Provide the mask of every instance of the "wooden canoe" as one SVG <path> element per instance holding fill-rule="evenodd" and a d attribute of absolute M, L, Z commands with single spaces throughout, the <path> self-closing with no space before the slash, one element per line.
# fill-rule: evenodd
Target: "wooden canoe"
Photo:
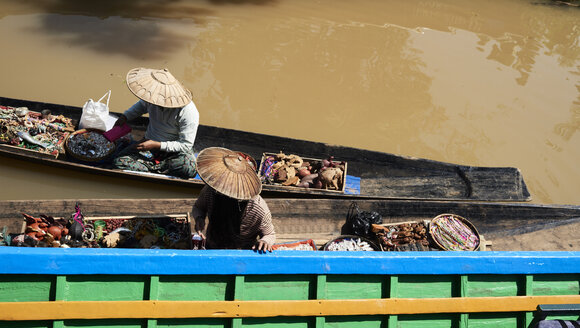
<path fill-rule="evenodd" d="M 543 308 L 575 308 L 576 312 L 565 314 L 555 312 L 549 319 L 577 319 L 580 300 L 580 252 L 349 252 L 277 251 L 265 254 L 244 250 L 94 249 L 72 248 L 68 249 L 18 247 L 0 247 L 0 327 L 136 327 L 298 327 L 302 328 L 347 327 L 486 327 L 533 328 L 549 313 L 537 311 Z"/>
<path fill-rule="evenodd" d="M 358 199 L 362 198 L 385 199 L 391 198 L 404 199 L 448 199 L 490 201 L 529 201 L 531 198 L 521 173 L 518 168 L 506 167 L 476 167 L 401 156 L 385 153 L 327 144 L 202 125 L 199 128 L 194 148 L 198 150 L 212 146 L 223 147 L 247 153 L 259 162 L 264 153 L 276 153 L 280 151 L 305 157 L 322 159 L 332 155 L 336 160 L 348 162 L 348 175 L 360 178 L 360 194 L 349 194 L 341 192 L 264 184 L 263 189 L 263 197 L 318 197 Z M 64 156 L 48 157 L 43 154 L 0 143 L 0 155 L 45 164 L 51 166 L 127 179 L 194 187 L 199 190 L 203 185 L 202 181 L 194 179 L 186 180 L 154 175 L 146 175 L 97 167 L 67 160 Z M 15 107 L 26 107 L 30 110 L 39 112 L 47 108 L 55 115 L 61 114 L 79 121 L 82 108 L 40 102 L 0 97 L 0 105 Z M 147 118 L 141 118 L 131 122 L 135 138 L 142 136 L 147 125 Z"/>
<path fill-rule="evenodd" d="M 572 205 L 542 205 L 529 203 L 444 201 L 388 200 L 361 200 L 355 201 L 361 211 L 374 211 L 381 215 L 384 223 L 390 223 L 429 220 L 440 214 L 447 213 L 455 214 L 468 219 L 487 240 L 494 240 L 507 236 L 520 234 L 580 222 L 580 206 Z M 85 216 L 91 217 L 156 215 L 177 215 L 190 212 L 195 199 L 94 199 L 90 200 L 40 200 L 0 201 L 0 228 L 7 225 L 12 233 L 22 230 L 23 212 L 35 216 L 43 214 L 58 217 L 70 218 L 78 201 Z M 313 239 L 317 245 L 321 245 L 339 235 L 353 201 L 346 199 L 289 199 L 271 198 L 266 201 L 272 213 L 278 241 L 283 242 L 307 239 Z"/>

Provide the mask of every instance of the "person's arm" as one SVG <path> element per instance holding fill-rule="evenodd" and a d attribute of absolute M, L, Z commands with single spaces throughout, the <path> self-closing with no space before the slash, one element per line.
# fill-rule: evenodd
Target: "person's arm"
<path fill-rule="evenodd" d="M 116 126 L 120 126 L 124 124 L 128 121 L 140 116 L 146 113 L 147 111 L 146 104 L 144 101 L 140 100 L 134 104 L 122 114 L 119 116 L 114 125 Z"/>
<path fill-rule="evenodd" d="M 208 186 L 204 186 L 201 191 L 199 196 L 193 206 L 192 211 L 192 215 L 194 219 L 195 223 L 195 229 L 198 234 L 205 238 L 203 232 L 205 228 L 205 222 L 207 214 L 208 206 L 208 198 L 211 197 L 211 191 Z"/>
<path fill-rule="evenodd" d="M 263 209 L 264 212 L 260 222 L 258 238 L 259 236 L 260 238 L 252 248 L 257 251 L 267 251 L 271 252 L 274 244 L 276 240 L 276 236 L 274 226 L 273 226 L 271 213 L 264 199 L 260 198 L 259 204 Z"/>
<path fill-rule="evenodd" d="M 126 119 L 126 121 L 130 121 L 147 113 L 147 104 L 144 100 L 139 100 L 123 113 L 123 115 Z"/>
<path fill-rule="evenodd" d="M 173 141 L 164 141 L 160 143 L 160 150 L 165 152 L 192 151 L 196 136 L 199 124 L 199 113 L 192 101 L 184 107 L 180 113 L 179 120 L 179 140 Z"/>

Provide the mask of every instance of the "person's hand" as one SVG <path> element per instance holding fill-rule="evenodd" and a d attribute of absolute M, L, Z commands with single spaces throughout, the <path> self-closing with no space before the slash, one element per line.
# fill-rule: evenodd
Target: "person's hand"
<path fill-rule="evenodd" d="M 255 243 L 255 245 L 251 248 L 255 251 L 262 253 L 267 252 L 265 251 L 272 252 L 272 245 L 266 241 L 260 240 Z"/>
<path fill-rule="evenodd" d="M 115 126 L 120 126 L 126 123 L 127 121 L 127 117 L 124 115 L 122 113 L 116 121 L 114 125 Z"/>
<path fill-rule="evenodd" d="M 195 219 L 195 229 L 198 235 L 199 234 L 204 240 L 205 238 L 203 231 L 205 227 L 205 219 L 197 219 L 199 218 Z"/>
<path fill-rule="evenodd" d="M 161 143 L 157 141 L 151 140 L 145 140 L 135 145 L 136 149 L 142 151 L 159 150 L 161 146 Z"/>

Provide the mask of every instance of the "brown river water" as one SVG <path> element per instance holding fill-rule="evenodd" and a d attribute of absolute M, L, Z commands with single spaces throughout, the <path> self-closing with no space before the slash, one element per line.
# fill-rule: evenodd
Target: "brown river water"
<path fill-rule="evenodd" d="M 467 165 L 519 167 L 535 203 L 580 204 L 580 9 L 536 0 L 440 1 L 244 0 L 195 1 L 191 0 L 112 0 L 90 1 L 64 0 L 4 0 L 0 2 L 0 96 L 81 106 L 88 98 L 98 99 L 108 90 L 112 90 L 110 110 L 121 112 L 137 100 L 125 86 L 126 71 L 135 67 L 167 68 L 193 92 L 202 124 L 331 143 Z M 138 183 L 121 185 L 114 179 L 61 171 L 0 157 L 0 199 L 157 198 L 195 197 L 191 189 L 162 187 L 151 189 Z"/>

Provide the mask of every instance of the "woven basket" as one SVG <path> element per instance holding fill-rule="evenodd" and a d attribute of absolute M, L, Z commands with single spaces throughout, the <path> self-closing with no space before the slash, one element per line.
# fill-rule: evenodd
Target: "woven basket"
<path fill-rule="evenodd" d="M 76 131 L 69 135 L 65 142 L 65 150 L 67 155 L 79 161 L 96 163 L 105 160 L 111 156 L 115 151 L 115 146 L 110 149 L 105 155 L 98 157 L 90 157 L 80 154 L 75 153 L 70 147 L 70 141 L 74 136 L 86 133 L 92 132 L 96 132 L 102 134 L 104 131 L 96 129 L 81 129 Z"/>
<path fill-rule="evenodd" d="M 375 251 L 382 251 L 381 247 L 371 240 L 365 237 L 358 236 L 354 235 L 342 235 L 340 236 L 335 238 L 329 241 L 323 246 L 323 250 L 326 251 L 333 251 L 328 248 L 333 244 L 345 240 L 356 240 L 360 239 L 362 241 L 360 242 L 365 242 L 369 244 L 371 248 Z"/>
<path fill-rule="evenodd" d="M 481 238 L 475 226 L 468 220 L 458 215 L 445 213 L 447 214 L 441 214 L 432 219 L 429 226 L 429 232 L 432 239 L 438 247 L 444 250 L 451 251 L 475 251 L 479 249 Z"/>

